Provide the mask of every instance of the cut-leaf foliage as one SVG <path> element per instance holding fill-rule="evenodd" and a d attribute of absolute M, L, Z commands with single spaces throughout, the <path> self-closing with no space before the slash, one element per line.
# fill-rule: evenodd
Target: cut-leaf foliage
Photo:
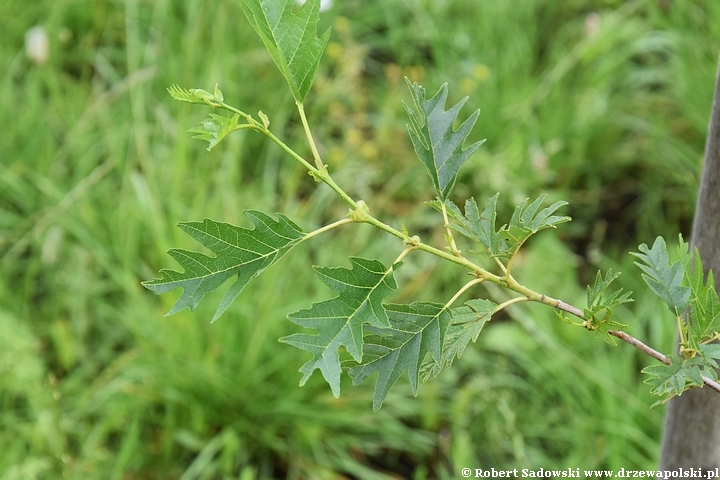
<path fill-rule="evenodd" d="M 312 84 L 323 52 L 330 35 L 330 28 L 320 37 L 316 36 L 319 17 L 320 0 L 307 0 L 296 14 L 291 13 L 295 7 L 295 0 L 240 0 L 243 11 L 254 29 L 260 37 L 275 63 L 287 81 L 294 97 L 297 102 L 303 103 Z"/>
<path fill-rule="evenodd" d="M 427 361 L 422 367 L 422 378 L 425 382 L 431 375 L 437 376 L 444 366 L 450 367 L 455 359 L 461 357 L 470 341 L 475 342 L 483 328 L 496 311 L 497 304 L 485 299 L 468 300 L 465 305 L 451 310 L 452 317 L 444 338 L 441 360 L 437 361 L 435 357 Z"/>
<path fill-rule="evenodd" d="M 672 361 L 671 365 L 664 364 L 648 366 L 641 371 L 649 376 L 644 382 L 651 386 L 651 393 L 656 395 L 667 396 L 667 399 L 673 396 L 682 394 L 685 389 L 694 386 L 702 386 L 703 382 L 702 375 L 714 375 L 713 366 L 710 362 L 699 356 L 685 359 L 677 355 L 669 355 L 666 357 Z"/>
<path fill-rule="evenodd" d="M 630 253 L 641 261 L 635 263 L 643 272 L 642 277 L 651 290 L 665 302 L 675 316 L 680 316 L 690 304 L 691 288 L 685 285 L 683 281 L 685 276 L 682 262 L 678 261 L 670 265 L 666 243 L 662 237 L 657 237 L 651 249 L 645 244 L 639 246 L 640 253 Z"/>
<path fill-rule="evenodd" d="M 204 295 L 215 290 L 228 279 L 236 277 L 236 281 L 222 298 L 212 321 L 217 319 L 240 293 L 250 280 L 274 263 L 306 235 L 297 225 L 281 214 L 277 214 L 277 221 L 262 212 L 254 210 L 248 210 L 244 212 L 254 224 L 253 230 L 207 219 L 200 222 L 185 222 L 178 224 L 181 229 L 213 252 L 217 256 L 213 257 L 197 252 L 178 249 L 172 249 L 167 252 L 184 268 L 184 273 L 166 269 L 161 270 L 161 278 L 143 282 L 143 286 L 159 294 L 181 287 L 185 290 L 168 314 L 173 314 L 187 307 L 194 310 Z"/>
<path fill-rule="evenodd" d="M 439 198 L 443 201 L 447 199 L 455 183 L 459 170 L 469 157 L 484 141 L 479 141 L 462 150 L 463 145 L 478 117 L 479 109 L 475 112 L 454 131 L 453 124 L 461 108 L 468 99 L 467 96 L 446 112 L 444 108 L 448 94 L 447 83 L 443 85 L 433 98 L 427 100 L 425 88 L 406 79 L 412 96 L 415 108 L 405 105 L 410 121 L 408 130 L 415 151 L 430 175 Z"/>
<path fill-rule="evenodd" d="M 584 315 L 593 330 L 604 335 L 604 340 L 612 345 L 616 344 L 615 339 L 607 331 L 611 329 L 618 330 L 623 330 L 626 326 L 614 320 L 612 308 L 618 305 L 635 301 L 631 298 L 632 292 L 627 292 L 623 294 L 623 289 L 621 288 L 606 296 L 603 294 L 609 287 L 611 283 L 619 277 L 620 273 L 613 274 L 609 269 L 604 278 L 602 272 L 598 271 L 593 285 L 587 287 L 587 306 L 584 310 Z"/>
<path fill-rule="evenodd" d="M 714 335 L 720 331 L 720 300 L 714 285 L 713 271 L 708 272 L 707 280 L 704 279 L 704 270 L 698 250 L 694 249 L 691 254 L 689 246 L 680 235 L 678 249 L 684 271 L 684 283 L 690 288 L 691 294 L 688 333 L 688 342 L 692 348 L 696 349 L 700 348 L 700 342 L 705 339 Z"/>
<path fill-rule="evenodd" d="M 290 314 L 288 318 L 295 324 L 318 331 L 317 335 L 298 333 L 285 337 L 279 340 L 312 353 L 313 358 L 301 367 L 300 371 L 304 374 L 300 384 L 304 385 L 315 369 L 319 369 L 330 386 L 335 396 L 339 396 L 341 367 L 338 351 L 343 346 L 356 362 L 361 363 L 363 355 L 363 325 L 367 324 L 381 328 L 392 328 L 382 303 L 397 287 L 393 274 L 402 264 L 397 262 L 391 269 L 386 269 L 380 261 L 351 257 L 352 270 L 341 267 L 315 267 L 316 272 L 322 281 L 331 288 L 339 293 L 338 297 L 315 304 L 310 308 Z"/>
<path fill-rule="evenodd" d="M 568 204 L 564 201 L 559 201 L 541 210 L 540 207 L 547 196 L 545 193 L 527 206 L 527 199 L 520 205 L 516 207 L 509 223 L 496 230 L 497 202 L 499 193 L 490 198 L 483 211 L 480 211 L 476 202 L 473 198 L 466 200 L 464 215 L 452 201 L 446 199 L 445 203 L 449 217 L 456 222 L 451 227 L 471 239 L 483 245 L 488 255 L 495 257 L 508 257 L 513 255 L 530 236 L 544 229 L 553 228 L 562 223 L 568 222 L 572 219 L 567 216 L 558 216 L 553 214 L 561 207 Z M 429 203 L 435 209 L 440 210 L 441 206 L 439 201 L 434 201 Z"/>
<path fill-rule="evenodd" d="M 239 115 L 235 114 L 229 117 L 210 113 L 209 117 L 204 120 L 196 127 L 187 131 L 194 134 L 193 138 L 203 140 L 209 143 L 207 150 L 209 151 L 221 141 L 230 133 L 236 129 L 239 119 Z"/>
<path fill-rule="evenodd" d="M 559 224 L 568 222 L 572 219 L 568 216 L 560 216 L 552 215 L 561 207 L 567 205 L 567 201 L 558 201 L 540 211 L 540 207 L 548 194 L 543 194 L 527 206 L 528 199 L 518 206 L 517 206 L 508 225 L 503 227 L 500 232 L 507 242 L 507 247 L 511 254 L 514 254 L 521 245 L 532 235 L 542 230 L 550 228 L 555 228 Z"/>
<path fill-rule="evenodd" d="M 353 379 L 353 384 L 358 385 L 374 372 L 378 372 L 373 403 L 373 408 L 377 411 L 382 405 L 390 389 L 400 377 L 403 371 L 407 369 L 413 393 L 416 394 L 419 373 L 422 361 L 429 351 L 434 361 L 439 363 L 441 359 L 443 341 L 451 314 L 443 305 L 431 303 L 413 303 L 409 305 L 399 304 L 389 304 L 385 305 L 391 328 L 381 328 L 369 326 L 364 327 L 364 350 L 362 364 L 350 368 L 348 373 Z"/>

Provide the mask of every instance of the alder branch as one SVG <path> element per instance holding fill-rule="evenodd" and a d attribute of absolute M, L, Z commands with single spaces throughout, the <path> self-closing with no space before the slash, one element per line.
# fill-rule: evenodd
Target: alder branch
<path fill-rule="evenodd" d="M 632 336 L 622 331 L 608 330 L 609 334 L 626 342 L 648 355 L 665 364 L 670 365 L 671 361 L 666 356 Z M 717 382 L 708 377 L 703 375 L 702 378 L 704 383 L 714 390 L 720 393 L 720 383 Z"/>

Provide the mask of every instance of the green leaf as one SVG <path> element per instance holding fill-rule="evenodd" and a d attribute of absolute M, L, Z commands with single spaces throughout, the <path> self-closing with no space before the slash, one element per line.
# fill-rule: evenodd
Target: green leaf
<path fill-rule="evenodd" d="M 193 104 L 205 104 L 216 108 L 220 107 L 224 96 L 216 84 L 214 95 L 202 89 L 185 89 L 177 85 L 171 85 L 167 90 L 174 99 L 180 101 Z"/>
<path fill-rule="evenodd" d="M 311 308 L 290 314 L 288 318 L 294 323 L 318 331 L 317 335 L 297 333 L 280 339 L 281 342 L 287 343 L 312 353 L 314 357 L 301 367 L 300 371 L 304 374 L 300 384 L 304 385 L 315 369 L 319 369 L 330 386 L 335 396 L 339 396 L 341 367 L 337 350 L 344 346 L 356 362 L 361 363 L 363 355 L 363 338 L 362 329 L 364 324 L 382 328 L 391 328 L 382 301 L 398 288 L 392 273 L 402 265 L 398 263 L 387 270 L 380 261 L 351 257 L 352 270 L 341 267 L 315 267 L 316 272 L 324 283 L 340 294 L 337 298 L 314 304 Z"/>
<path fill-rule="evenodd" d="M 538 210 L 547 196 L 547 194 L 543 194 L 529 205 L 527 205 L 528 198 L 522 204 L 517 206 L 508 225 L 503 227 L 500 232 L 507 242 L 507 248 L 511 255 L 515 253 L 524 242 L 532 235 L 542 230 L 550 228 L 555 228 L 559 224 L 571 221 L 570 216 L 559 216 L 553 215 L 559 208 L 568 204 L 566 201 L 558 201 L 542 210 Z"/>
<path fill-rule="evenodd" d="M 669 365 L 664 364 L 648 366 L 641 371 L 649 376 L 644 382 L 651 386 L 651 393 L 657 395 L 668 395 L 669 398 L 675 395 L 680 395 L 687 389 L 693 386 L 702 386 L 703 382 L 702 375 L 707 374 L 712 369 L 712 365 L 706 360 L 701 357 L 693 357 L 688 359 L 684 359 L 677 355 L 666 356 L 673 362 Z"/>
<path fill-rule="evenodd" d="M 444 339 L 441 359 L 439 361 L 434 357 L 422 365 L 422 378 L 425 382 L 431 374 L 436 377 L 445 366 L 450 367 L 456 357 L 461 357 L 470 341 L 475 342 L 484 326 L 496 311 L 497 304 L 485 299 L 476 299 L 468 301 L 465 305 L 451 310 L 452 317 Z"/>
<path fill-rule="evenodd" d="M 688 330 L 688 342 L 691 347 L 697 350 L 703 340 L 712 337 L 720 331 L 720 300 L 714 285 L 713 271 L 708 272 L 707 280 L 704 279 L 704 271 L 702 262 L 697 247 L 691 251 L 688 244 L 683 241 L 680 235 L 678 249 L 684 272 L 684 284 L 689 287 L 691 292 L 690 301 L 691 308 L 689 313 Z"/>
<path fill-rule="evenodd" d="M 211 257 L 202 253 L 178 249 L 172 249 L 167 252 L 184 268 L 184 273 L 166 269 L 161 270 L 161 278 L 143 282 L 143 286 L 159 294 L 181 287 L 185 291 L 167 315 L 171 315 L 187 307 L 194 311 L 204 295 L 215 290 L 228 279 L 236 277 L 236 281 L 223 297 L 213 319 L 214 322 L 241 292 L 248 282 L 278 260 L 293 246 L 303 239 L 305 233 L 295 224 L 283 215 L 277 213 L 278 221 L 261 212 L 254 210 L 248 210 L 244 212 L 255 226 L 252 230 L 206 219 L 201 222 L 185 222 L 178 224 L 180 228 L 213 252 L 217 256 Z"/>
<path fill-rule="evenodd" d="M 608 330 L 624 330 L 627 326 L 614 320 L 612 308 L 618 305 L 635 301 L 631 298 L 632 292 L 627 292 L 623 294 L 623 289 L 621 288 L 606 296 L 603 294 L 609 287 L 611 283 L 619 277 L 620 273 L 613 274 L 609 269 L 604 278 L 601 271 L 597 272 L 595 281 L 593 285 L 587 287 L 587 306 L 583 312 L 588 324 L 588 328 L 602 334 L 605 341 L 612 345 L 616 345 L 616 341 L 608 332 Z"/>
<path fill-rule="evenodd" d="M 291 13 L 295 5 L 294 0 L 240 0 L 243 11 L 254 29 L 260 37 L 275 63 L 287 81 L 294 97 L 297 102 L 303 103 L 312 84 L 323 52 L 330 35 L 330 28 L 319 39 L 317 34 L 320 0 L 308 0 L 296 14 Z"/>
<path fill-rule="evenodd" d="M 444 108 L 448 93 L 447 84 L 443 84 L 435 96 L 427 101 L 425 88 L 412 82 L 405 78 L 413 98 L 415 109 L 405 104 L 410 122 L 408 129 L 413 146 L 418 156 L 430 175 L 441 202 L 447 199 L 455 183 L 459 170 L 468 158 L 484 141 L 478 141 L 463 151 L 463 145 L 478 117 L 480 110 L 476 111 L 454 131 L 452 127 L 459 111 L 469 97 L 466 97 L 446 112 Z"/>
<path fill-rule="evenodd" d="M 236 129 L 239 119 L 239 115 L 235 114 L 230 117 L 214 114 L 210 114 L 210 116 L 204 120 L 196 127 L 187 131 L 195 134 L 192 138 L 208 141 L 209 145 L 207 148 L 208 152 L 221 141 L 230 133 Z"/>
<path fill-rule="evenodd" d="M 397 304 L 385 304 L 391 328 L 381 328 L 369 326 L 364 327 L 364 351 L 362 363 L 349 369 L 349 374 L 353 379 L 353 384 L 358 385 L 374 372 L 378 372 L 373 403 L 374 411 L 379 410 L 390 389 L 400 377 L 403 371 L 407 369 L 413 393 L 417 393 L 418 377 L 422 361 L 428 352 L 437 363 L 441 361 L 442 344 L 451 314 L 443 305 L 431 303 L 415 303 L 409 305 Z"/>
<path fill-rule="evenodd" d="M 642 262 L 634 262 L 643 272 L 642 277 L 653 292 L 665 302 L 676 317 L 681 315 L 690 304 L 691 288 L 683 284 L 685 274 L 682 263 L 678 261 L 670 265 L 666 243 L 662 237 L 657 237 L 651 250 L 644 244 L 639 246 L 640 253 L 630 253 Z"/>
<path fill-rule="evenodd" d="M 621 288 L 606 296 L 602 295 L 609 288 L 610 284 L 620 276 L 620 273 L 613 274 L 612 269 L 609 269 L 604 278 L 601 271 L 598 271 L 593 286 L 587 286 L 587 303 L 588 307 L 585 311 L 585 316 L 594 315 L 604 309 L 609 309 L 615 306 L 626 303 L 634 302 L 634 299 L 631 298 L 632 292 L 627 292 L 622 295 L 623 289 Z"/>
<path fill-rule="evenodd" d="M 570 221 L 571 217 L 552 215 L 568 202 L 559 201 L 542 210 L 538 210 L 547 196 L 543 194 L 528 206 L 526 199 L 521 205 L 517 206 L 509 223 L 496 230 L 496 208 L 499 193 L 490 198 L 484 209 L 482 214 L 473 198 L 466 201 L 464 215 L 454 203 L 449 200 L 444 201 L 447 208 L 448 216 L 456 222 L 451 227 L 471 239 L 481 244 L 491 256 L 500 257 L 508 257 L 513 255 L 530 236 L 544 229 L 555 228 L 559 224 Z M 428 202 L 435 209 L 440 210 L 441 206 L 439 201 Z"/>

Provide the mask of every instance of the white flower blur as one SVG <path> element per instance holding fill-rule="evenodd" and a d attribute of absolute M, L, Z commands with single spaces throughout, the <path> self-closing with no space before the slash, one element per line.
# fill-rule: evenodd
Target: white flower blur
<path fill-rule="evenodd" d="M 25 37 L 25 48 L 27 57 L 38 65 L 43 65 L 47 62 L 49 54 L 49 40 L 48 35 L 44 27 L 40 26 L 35 26 L 26 32 Z"/>

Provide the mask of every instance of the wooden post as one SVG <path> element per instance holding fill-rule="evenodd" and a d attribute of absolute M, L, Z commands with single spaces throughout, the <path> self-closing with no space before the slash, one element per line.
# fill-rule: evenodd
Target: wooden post
<path fill-rule="evenodd" d="M 693 468 L 700 468 L 712 469 L 720 467 L 720 394 L 708 388 L 694 388 L 671 400 L 667 409 L 661 450 L 660 469 Z M 691 245 L 698 248 L 706 273 L 711 268 L 717 280 L 720 275 L 720 70 L 719 68 L 707 137 L 703 167 L 692 233 Z M 720 286 L 720 282 L 716 282 L 716 288 Z"/>

